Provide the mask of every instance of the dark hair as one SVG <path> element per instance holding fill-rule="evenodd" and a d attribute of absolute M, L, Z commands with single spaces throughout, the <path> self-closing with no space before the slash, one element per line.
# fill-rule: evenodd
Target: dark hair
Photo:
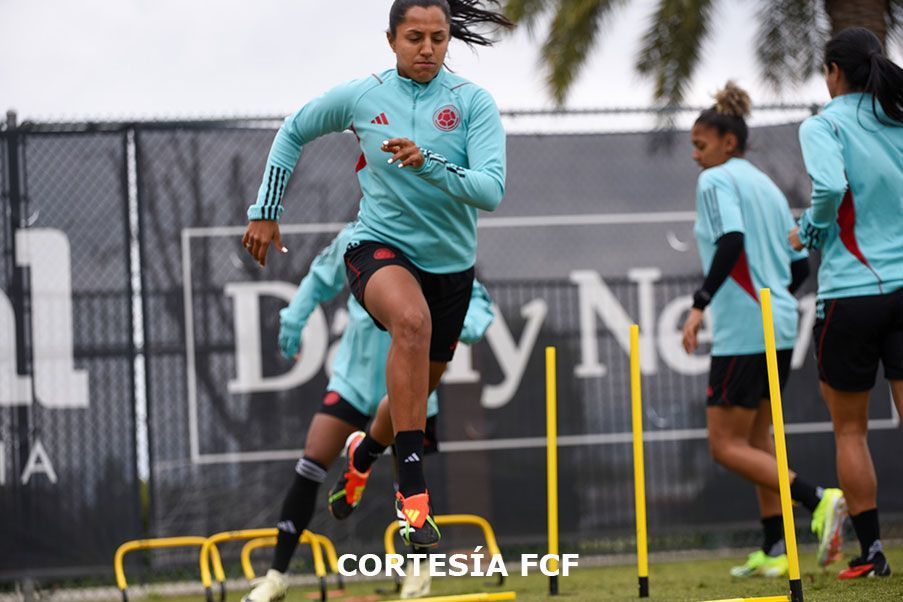
<path fill-rule="evenodd" d="M 701 113 L 695 123 L 714 128 L 722 136 L 729 132 L 736 136 L 738 144 L 738 149 L 741 153 L 746 151 L 748 138 L 748 129 L 745 119 L 749 116 L 751 108 L 751 100 L 747 92 L 742 89 L 732 81 L 728 81 L 723 89 L 715 94 L 715 104 Z"/>
<path fill-rule="evenodd" d="M 480 6 L 484 4 L 499 6 L 498 0 L 487 0 L 483 2 L 479 0 L 395 0 L 390 8 L 389 19 L 389 30 L 393 36 L 396 34 L 397 26 L 404 20 L 409 9 L 415 6 L 427 8 L 435 6 L 441 8 L 450 24 L 450 37 L 461 40 L 469 45 L 490 46 L 497 41 L 484 34 L 474 30 L 472 26 L 490 24 L 495 26 L 494 29 L 503 28 L 510 29 L 515 25 L 500 12 L 485 9 Z"/>
<path fill-rule="evenodd" d="M 884 55 L 881 43 L 876 35 L 866 28 L 856 27 L 843 29 L 826 44 L 825 65 L 836 64 L 843 73 L 852 91 L 873 94 L 872 109 L 876 117 L 880 120 L 874 102 L 879 102 L 887 115 L 896 122 L 903 122 L 903 70 Z"/>

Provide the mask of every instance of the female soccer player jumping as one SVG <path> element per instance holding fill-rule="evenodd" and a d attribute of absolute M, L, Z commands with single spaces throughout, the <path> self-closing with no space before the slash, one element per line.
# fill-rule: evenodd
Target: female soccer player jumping
<path fill-rule="evenodd" d="M 879 362 L 883 364 L 899 413 L 903 416 L 903 70 L 885 56 L 878 38 L 866 28 L 848 28 L 827 43 L 825 61 L 826 82 L 831 98 L 821 114 L 807 119 L 800 128 L 800 140 L 806 167 L 812 182 L 812 206 L 801 216 L 799 228 L 791 231 L 791 243 L 797 248 L 821 249 L 822 259 L 818 275 L 817 315 L 814 330 L 822 394 L 831 413 L 835 434 L 838 477 L 845 493 L 851 519 L 862 551 L 839 576 L 843 579 L 890 575 L 891 571 L 881 547 L 877 502 L 877 480 L 867 442 L 869 393 L 874 385 Z"/>
<path fill-rule="evenodd" d="M 684 325 L 684 348 L 691 354 L 698 346 L 697 336 L 706 306 L 710 307 L 713 336 L 707 403 L 707 423 L 710 448 L 716 461 L 755 484 L 765 533 L 762 548 L 750 555 L 746 564 L 731 569 L 732 576 L 784 576 L 789 568 L 784 545 L 776 459 L 770 429 L 772 425 L 759 293 L 761 287 L 772 289 L 781 386 L 786 382 L 797 332 L 797 302 L 793 294 L 809 273 L 806 255 L 791 249 L 783 234 L 793 221 L 786 198 L 769 177 L 744 158 L 748 135 L 746 121 L 751 105 L 748 94 L 730 82 L 716 96 L 716 104 L 700 114 L 692 129 L 693 158 L 703 169 L 697 184 L 697 215 L 695 233 L 706 277 L 701 288 L 694 294 L 693 307 Z M 844 510 L 842 491 L 815 487 L 791 471 L 791 496 L 813 513 L 812 530 L 819 537 L 818 562 L 823 566 L 839 558 Z"/>
<path fill-rule="evenodd" d="M 437 545 L 441 534 L 431 516 L 429 496 L 421 465 L 427 399 L 452 357 L 470 300 L 476 251 L 477 209 L 495 210 L 505 191 L 505 136 L 496 104 L 485 90 L 442 68 L 451 37 L 476 45 L 491 45 L 493 41 L 473 29 L 477 25 L 511 26 L 501 14 L 483 9 L 478 0 L 394 0 L 389 15 L 388 42 L 396 56 L 395 68 L 341 85 L 309 103 L 286 120 L 273 142 L 256 204 L 249 209 L 250 222 L 242 243 L 262 265 L 271 242 L 281 249 L 278 224 L 285 185 L 300 156 L 302 146 L 324 134 L 352 129 L 360 139 L 362 200 L 357 224 L 344 260 L 353 294 L 374 320 L 392 335 L 386 367 L 389 404 L 399 465 L 396 505 L 406 543 L 426 547 Z M 351 508 L 359 501 L 371 461 L 391 442 L 368 436 L 353 440 L 347 474 L 355 475 Z M 342 511 L 333 505 L 334 515 Z"/>
<path fill-rule="evenodd" d="M 293 480 L 284 500 L 277 525 L 278 535 L 271 568 L 242 602 L 269 602 L 285 595 L 287 584 L 284 577 L 301 535 L 313 516 L 319 487 L 348 437 L 366 427 L 372 417 L 392 434 L 387 403 L 380 403 L 386 392 L 385 362 L 390 344 L 389 334 L 379 330 L 361 306 L 351 296 L 347 305 L 349 317 L 332 364 L 332 375 L 324 398 L 308 429 L 303 456 L 296 465 Z M 343 255 L 355 228 L 353 223 L 345 227 L 339 234 L 313 261 L 290 304 L 280 312 L 279 346 L 283 356 L 291 360 L 301 352 L 301 333 L 316 306 L 336 297 L 346 286 Z M 471 344 L 481 339 L 494 318 L 491 301 L 484 287 L 476 281 L 460 338 L 463 342 Z M 438 412 L 437 393 L 432 392 L 427 403 L 426 454 L 436 448 L 435 416 Z"/>

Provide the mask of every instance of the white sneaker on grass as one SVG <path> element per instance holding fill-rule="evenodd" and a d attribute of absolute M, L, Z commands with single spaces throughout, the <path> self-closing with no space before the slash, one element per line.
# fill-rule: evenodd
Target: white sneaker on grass
<path fill-rule="evenodd" d="M 414 566 L 413 562 L 409 561 L 405 569 L 405 576 L 400 595 L 401 599 L 415 599 L 429 595 L 431 584 L 431 577 L 429 573 L 429 567 L 427 563 L 420 563 L 420 572 L 419 576 L 414 574 Z"/>
<path fill-rule="evenodd" d="M 269 569 L 265 576 L 255 579 L 251 583 L 253 588 L 247 595 L 242 598 L 242 602 L 276 602 L 283 599 L 286 595 L 288 584 L 284 574 L 273 569 Z"/>

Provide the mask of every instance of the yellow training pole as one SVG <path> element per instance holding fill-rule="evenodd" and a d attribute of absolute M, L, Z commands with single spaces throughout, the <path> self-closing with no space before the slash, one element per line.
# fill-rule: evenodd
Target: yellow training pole
<path fill-rule="evenodd" d="M 556 373 L 556 352 L 555 347 L 546 347 L 546 406 L 547 428 L 547 497 L 548 519 L 548 554 L 557 556 L 559 552 L 558 539 L 558 485 L 557 462 L 557 396 Z M 554 575 L 549 577 L 549 595 L 558 595 L 558 577 Z M 553 561 L 549 565 L 550 572 L 557 572 L 558 568 L 557 562 Z"/>
<path fill-rule="evenodd" d="M 773 318 L 770 289 L 764 287 L 760 291 L 769 384 L 774 431 L 774 435 L 782 510 L 785 541 L 789 564 L 789 580 L 791 602 L 803 602 L 803 593 L 800 575 L 789 481 L 787 453 L 783 419 L 780 381 L 777 363 Z"/>
<path fill-rule="evenodd" d="M 637 555 L 637 564 L 639 591 L 639 597 L 647 598 L 649 594 L 647 544 L 644 460 L 642 415 L 641 372 L 639 340 L 639 325 L 631 325 L 630 330 L 630 374 L 632 410 L 635 500 Z"/>

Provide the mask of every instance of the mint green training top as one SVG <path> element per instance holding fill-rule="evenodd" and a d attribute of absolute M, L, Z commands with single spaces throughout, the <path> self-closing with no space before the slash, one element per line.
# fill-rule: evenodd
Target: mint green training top
<path fill-rule="evenodd" d="M 505 136 L 497 107 L 488 92 L 465 79 L 443 69 L 426 85 L 399 76 L 395 68 L 341 85 L 311 101 L 284 121 L 271 148 L 257 200 L 248 210 L 248 219 L 278 219 L 282 212 L 282 198 L 288 180 L 299 159 L 304 145 L 327 133 L 351 129 L 359 139 L 362 155 L 357 167 L 362 196 L 353 242 L 374 241 L 390 244 L 401 250 L 418 268 L 433 273 L 456 273 L 475 265 L 477 209 L 492 211 L 498 206 L 505 192 L 506 159 Z M 422 168 L 402 167 L 387 162 L 391 155 L 381 150 L 382 141 L 401 136 L 418 144 L 425 159 Z"/>
<path fill-rule="evenodd" d="M 812 182 L 812 205 L 800 218 L 800 239 L 806 247 L 823 249 L 818 277 L 818 299 L 887 294 L 903 288 L 903 124 L 890 120 L 878 102 L 874 104 L 878 117 L 873 111 L 873 95 L 854 93 L 838 96 L 826 104 L 821 114 L 809 118 L 801 125 L 799 135 L 805 165 Z"/>
<path fill-rule="evenodd" d="M 760 288 L 771 288 L 776 345 L 780 350 L 793 348 L 797 334 L 798 323 L 797 300 L 788 289 L 792 279 L 791 263 L 808 255 L 804 252 L 793 251 L 788 240 L 788 233 L 793 226 L 793 219 L 786 197 L 767 175 L 744 158 L 732 158 L 723 164 L 701 171 L 697 186 L 697 215 L 695 233 L 704 271 L 708 274 L 716 251 L 716 243 L 725 233 L 738 232 L 744 234 L 744 251 L 728 278 L 713 297 L 709 309 L 713 325 L 712 357 L 765 353 L 760 300 Z"/>

